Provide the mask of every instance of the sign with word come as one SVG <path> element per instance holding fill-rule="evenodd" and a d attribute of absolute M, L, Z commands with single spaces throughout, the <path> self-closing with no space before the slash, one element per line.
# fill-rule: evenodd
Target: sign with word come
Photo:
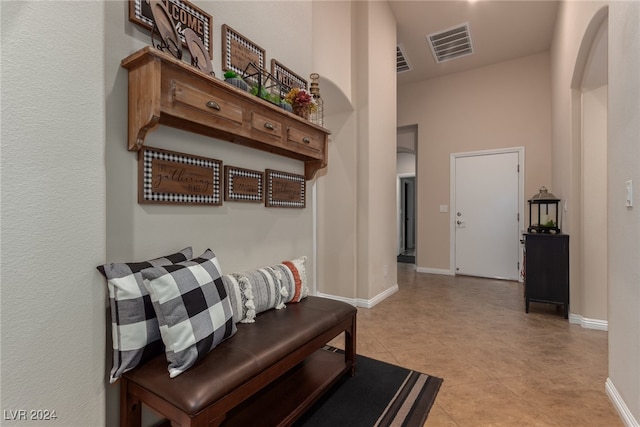
<path fill-rule="evenodd" d="M 210 58 L 213 58 L 212 36 L 211 29 L 212 31 L 213 17 L 186 0 L 162 0 L 171 18 L 176 26 L 177 31 L 183 44 L 187 44 L 184 35 L 184 30 L 188 28 L 192 29 L 200 39 L 203 45 L 208 51 Z M 151 2 L 148 0 L 129 0 L 129 20 L 150 30 L 152 29 L 154 24 L 153 15 L 151 9 Z"/>

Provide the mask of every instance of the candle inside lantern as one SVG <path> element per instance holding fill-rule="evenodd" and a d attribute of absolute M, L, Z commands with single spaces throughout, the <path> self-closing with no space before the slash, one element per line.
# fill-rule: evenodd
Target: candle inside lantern
<path fill-rule="evenodd" d="M 544 214 L 542 215 L 541 216 L 541 220 L 540 225 L 544 225 L 548 223 L 549 221 L 549 215 L 545 214 Z"/>

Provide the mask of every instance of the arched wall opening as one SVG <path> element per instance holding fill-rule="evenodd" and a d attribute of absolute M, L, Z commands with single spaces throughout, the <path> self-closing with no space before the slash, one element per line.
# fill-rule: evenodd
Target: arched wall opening
<path fill-rule="evenodd" d="M 573 209 L 570 218 L 572 225 L 571 265 L 572 286 L 572 309 L 571 322 L 590 328 L 607 330 L 607 251 L 607 150 L 608 22 L 608 8 L 604 7 L 595 13 L 585 31 L 576 60 L 571 83 L 571 144 L 572 150 L 571 196 L 577 209 Z"/>

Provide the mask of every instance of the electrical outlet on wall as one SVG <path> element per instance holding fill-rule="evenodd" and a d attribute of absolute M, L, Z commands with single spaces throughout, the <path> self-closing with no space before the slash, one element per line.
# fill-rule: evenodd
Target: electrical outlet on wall
<path fill-rule="evenodd" d="M 626 191 L 626 201 L 625 203 L 626 207 L 631 208 L 633 205 L 633 195 L 632 180 L 628 180 L 630 181 L 626 181 L 625 185 Z"/>

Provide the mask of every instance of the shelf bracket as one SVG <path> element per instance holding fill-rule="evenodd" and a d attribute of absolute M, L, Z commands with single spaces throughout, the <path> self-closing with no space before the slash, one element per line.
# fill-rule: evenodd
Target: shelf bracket
<path fill-rule="evenodd" d="M 143 145 L 147 134 L 158 126 L 160 119 L 161 110 L 160 99 L 160 72 L 161 62 L 160 58 L 151 56 L 146 56 L 146 61 L 136 68 L 129 70 L 129 86 L 128 107 L 129 111 L 128 134 L 128 150 L 133 151 L 139 151 Z"/>

